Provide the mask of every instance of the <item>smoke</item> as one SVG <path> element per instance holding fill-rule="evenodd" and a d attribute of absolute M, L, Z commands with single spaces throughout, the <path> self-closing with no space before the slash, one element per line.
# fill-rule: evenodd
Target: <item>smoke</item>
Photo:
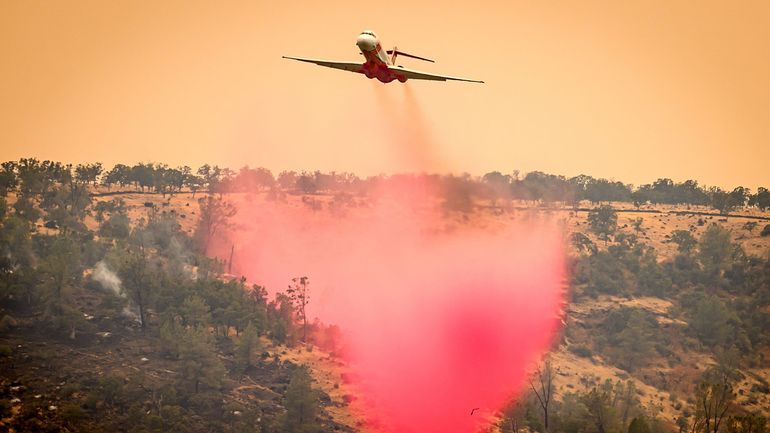
<path fill-rule="evenodd" d="M 122 282 L 116 273 L 112 271 L 104 260 L 102 260 L 96 263 L 91 277 L 101 285 L 102 289 L 115 295 L 126 300 L 126 295 L 122 287 Z M 129 299 L 121 311 L 121 315 L 138 323 L 142 323 L 138 312 L 138 308 Z"/>
<path fill-rule="evenodd" d="M 107 264 L 103 260 L 96 263 L 92 277 L 96 281 L 98 282 L 105 291 L 111 292 L 117 296 L 125 299 L 125 295 L 122 289 L 122 283 L 119 277 L 114 272 L 110 270 Z"/>
<path fill-rule="evenodd" d="M 130 301 L 123 309 L 121 312 L 121 315 L 126 318 L 130 319 L 136 323 L 141 325 L 141 318 L 137 307 Z"/>

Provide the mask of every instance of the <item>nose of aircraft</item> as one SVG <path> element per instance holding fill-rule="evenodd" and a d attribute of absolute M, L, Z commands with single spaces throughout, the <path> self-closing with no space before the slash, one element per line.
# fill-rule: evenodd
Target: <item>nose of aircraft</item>
<path fill-rule="evenodd" d="M 377 41 L 375 37 L 365 33 L 363 33 L 358 36 L 356 44 L 362 51 L 372 51 L 375 49 Z"/>

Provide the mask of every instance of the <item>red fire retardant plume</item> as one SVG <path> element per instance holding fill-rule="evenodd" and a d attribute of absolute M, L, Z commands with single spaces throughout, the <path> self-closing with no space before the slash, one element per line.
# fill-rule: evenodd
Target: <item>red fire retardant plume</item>
<path fill-rule="evenodd" d="M 562 237 L 554 224 L 522 217 L 496 228 L 477 228 L 469 224 L 450 224 L 413 186 L 406 185 L 376 196 L 370 208 L 352 207 L 343 215 L 325 210 L 314 211 L 297 200 L 281 203 L 252 200 L 239 200 L 236 228 L 229 239 L 235 246 L 236 270 L 273 291 L 285 288 L 293 276 L 309 276 L 311 283 L 310 316 L 340 326 L 360 401 L 371 421 L 370 431 L 409 433 L 453 433 L 476 432 L 488 425 L 490 416 L 503 407 L 525 385 L 525 370 L 545 352 L 558 328 L 564 276 Z M 230 244 L 218 247 L 229 254 Z"/>

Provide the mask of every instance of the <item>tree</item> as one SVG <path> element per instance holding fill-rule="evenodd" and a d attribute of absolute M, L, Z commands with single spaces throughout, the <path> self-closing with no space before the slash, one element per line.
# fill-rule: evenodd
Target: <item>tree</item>
<path fill-rule="evenodd" d="M 228 168 L 222 168 L 220 178 L 216 186 L 213 190 L 210 190 L 210 192 L 218 192 L 220 199 L 225 192 L 232 191 L 234 181 L 236 174 L 235 172 Z"/>
<path fill-rule="evenodd" d="M 743 229 L 749 232 L 750 233 L 757 227 L 758 223 L 755 221 L 750 221 L 745 223 L 744 222 Z"/>
<path fill-rule="evenodd" d="M 185 175 L 184 183 L 187 187 L 193 194 L 193 199 L 196 193 L 203 187 L 204 183 L 204 179 L 201 177 L 191 173 Z"/>
<path fill-rule="evenodd" d="M 14 203 L 13 207 L 17 216 L 21 217 L 33 224 L 35 224 L 40 217 L 41 213 L 39 209 L 35 206 L 33 200 L 26 194 L 22 194 L 17 197 L 17 201 Z"/>
<path fill-rule="evenodd" d="M 170 175 L 169 173 L 171 169 L 165 164 L 156 164 L 153 168 L 153 187 L 156 192 L 161 194 L 164 198 L 170 189 Z"/>
<path fill-rule="evenodd" d="M 617 422 L 615 409 L 612 404 L 612 384 L 609 380 L 600 387 L 595 387 L 580 399 L 588 410 L 589 417 L 594 425 L 597 433 L 607 433 L 614 430 Z"/>
<path fill-rule="evenodd" d="M 696 399 L 696 409 L 695 418 L 693 422 L 694 431 L 699 431 L 705 433 L 719 433 L 721 423 L 729 410 L 735 397 L 730 377 L 726 374 L 720 374 L 713 370 L 706 372 L 695 393 Z"/>
<path fill-rule="evenodd" d="M 764 187 L 759 187 L 757 193 L 751 196 L 749 203 L 751 206 L 755 206 L 762 210 L 770 209 L 770 190 Z"/>
<path fill-rule="evenodd" d="M 201 250 L 204 255 L 208 253 L 208 249 L 210 242 L 218 232 L 229 227 L 229 220 L 238 212 L 233 204 L 222 199 L 209 195 L 204 198 L 199 199 L 200 215 L 195 235 Z"/>
<path fill-rule="evenodd" d="M 49 219 L 55 221 L 63 233 L 71 232 L 79 232 L 83 233 L 88 230 L 83 221 L 85 217 L 90 212 L 89 207 L 92 200 L 86 185 L 75 181 L 71 181 L 65 185 L 60 187 L 50 188 L 48 192 L 43 195 L 40 205 L 41 208 L 47 211 Z"/>
<path fill-rule="evenodd" d="M 222 170 L 217 166 L 210 166 L 207 164 L 205 164 L 197 170 L 197 174 L 201 177 L 204 183 L 208 190 L 209 194 L 212 194 L 218 187 L 222 177 Z"/>
<path fill-rule="evenodd" d="M 109 171 L 102 177 L 102 183 L 110 189 L 112 185 L 118 184 L 122 187 L 124 187 L 131 184 L 131 168 L 123 164 L 117 164 Z"/>
<path fill-rule="evenodd" d="M 76 166 L 75 173 L 77 181 L 81 183 L 86 184 L 90 183 L 96 186 L 99 175 L 102 173 L 103 169 L 102 164 L 97 162 L 98 163 L 84 165 L 80 164 Z"/>
<path fill-rule="evenodd" d="M 609 236 L 615 232 L 617 228 L 617 213 L 610 205 L 603 205 L 590 211 L 588 217 L 589 229 L 606 242 L 608 241 Z"/>
<path fill-rule="evenodd" d="M 724 345 L 733 337 L 735 329 L 732 323 L 737 320 L 734 312 L 730 311 L 724 303 L 717 297 L 712 295 L 698 300 L 695 306 L 693 314 L 690 320 L 690 324 L 696 335 L 702 342 L 711 347 L 720 347 Z"/>
<path fill-rule="evenodd" d="M 619 405 L 620 417 L 621 426 L 625 428 L 628 419 L 636 414 L 641 412 L 640 403 L 635 384 L 636 383 L 630 380 L 624 383 L 619 381 L 616 383 L 614 401 L 616 406 Z"/>
<path fill-rule="evenodd" d="M 307 341 L 307 320 L 306 307 L 310 300 L 310 295 L 308 287 L 310 283 L 308 277 L 302 276 L 304 277 L 296 277 L 292 279 L 292 282 L 286 291 L 297 313 L 298 318 L 303 324 L 303 336 L 302 341 L 306 343 Z"/>
<path fill-rule="evenodd" d="M 717 210 L 722 214 L 727 214 L 734 209 L 735 205 L 735 196 L 731 200 L 730 194 L 724 191 L 717 187 L 712 187 L 709 192 L 710 198 L 710 203 L 711 207 Z"/>
<path fill-rule="evenodd" d="M 764 226 L 760 233 L 761 238 L 762 237 L 765 237 L 770 236 L 770 224 L 768 224 Z"/>
<path fill-rule="evenodd" d="M 32 267 L 34 260 L 30 235 L 30 223 L 14 215 L 4 218 L 0 227 L 0 298 L 6 299 L 19 297 L 25 297 L 28 305 L 32 304 L 33 297 L 38 291 L 34 281 L 39 276 Z"/>
<path fill-rule="evenodd" d="M 638 366 L 647 364 L 649 355 L 654 352 L 653 337 L 657 322 L 643 310 L 631 308 L 621 308 L 610 311 L 602 325 L 606 331 L 608 346 L 607 352 L 616 362 L 622 368 L 630 372 L 634 371 Z"/>
<path fill-rule="evenodd" d="M 449 211 L 465 212 L 469 212 L 473 210 L 473 196 L 472 194 L 473 186 L 469 176 L 456 176 L 450 175 L 443 178 L 442 187 L 443 208 Z"/>
<path fill-rule="evenodd" d="M 142 329 L 146 328 L 146 311 L 151 299 L 157 279 L 153 273 L 145 254 L 143 246 L 140 251 L 128 250 L 119 258 L 118 274 L 122 282 L 123 289 L 139 310 L 139 318 Z"/>
<path fill-rule="evenodd" d="M 173 194 L 175 192 L 180 192 L 186 183 L 186 179 L 188 179 L 191 174 L 191 168 L 188 166 L 183 166 L 181 167 L 173 168 L 168 170 L 166 174 L 167 179 L 167 183 L 171 188 L 170 192 Z"/>
<path fill-rule="evenodd" d="M 24 195 L 33 196 L 40 194 L 42 194 L 44 181 L 43 170 L 39 160 L 32 158 L 21 158 L 16 167 L 18 178 L 20 185 L 20 193 Z"/>
<path fill-rule="evenodd" d="M 574 232 L 570 238 L 572 244 L 578 251 L 583 252 L 583 251 L 588 252 L 592 254 L 596 253 L 596 246 L 592 240 L 584 234 L 579 232 Z"/>
<path fill-rule="evenodd" d="M 313 194 L 317 192 L 318 186 L 313 175 L 308 173 L 303 172 L 296 180 L 296 186 L 302 193 L 307 194 Z"/>
<path fill-rule="evenodd" d="M 503 412 L 503 417 L 500 421 L 500 429 L 502 433 L 519 433 L 520 429 L 529 410 L 528 403 L 524 397 L 525 396 L 521 396 L 507 405 Z"/>
<path fill-rule="evenodd" d="M 283 431 L 287 433 L 315 433 L 319 431 L 320 427 L 316 419 L 317 401 L 317 394 L 311 387 L 312 379 L 306 366 L 299 366 L 294 371 L 289 385 L 286 392 L 284 405 L 286 410 L 283 420 Z"/>
<path fill-rule="evenodd" d="M 197 329 L 205 329 L 211 321 L 210 309 L 204 300 L 204 299 L 197 295 L 193 295 L 185 299 L 179 310 L 183 325 Z"/>
<path fill-rule="evenodd" d="M 143 192 L 147 188 L 152 187 L 154 183 L 154 177 L 155 173 L 153 164 L 151 163 L 143 164 L 145 163 L 140 163 L 131 167 L 130 178 L 135 185 L 136 186 L 140 187 Z"/>
<path fill-rule="evenodd" d="M 112 215 L 106 220 L 103 221 L 98 232 L 100 236 L 115 239 L 127 239 L 130 233 L 130 227 L 128 215 L 121 213 L 117 213 Z"/>
<path fill-rule="evenodd" d="M 0 197 L 4 197 L 7 196 L 8 192 L 13 190 L 17 187 L 18 183 L 18 179 L 15 171 L 16 169 L 16 164 L 13 162 L 5 162 L 0 165 Z"/>
<path fill-rule="evenodd" d="M 539 364 L 534 375 L 536 376 L 537 384 L 533 383 L 532 376 L 528 378 L 530 387 L 537 399 L 543 414 L 543 420 L 545 431 L 549 432 L 549 410 L 554 391 L 553 378 L 553 368 L 550 360 L 546 360 L 542 366 L 542 368 Z"/>
<path fill-rule="evenodd" d="M 493 199 L 503 198 L 506 199 L 510 198 L 511 176 L 509 175 L 504 175 L 498 171 L 494 171 L 485 174 L 482 178 L 482 182 L 489 188 L 489 192 Z"/>
<path fill-rule="evenodd" d="M 188 384 L 192 384 L 194 393 L 198 393 L 201 385 L 211 388 L 219 388 L 223 382 L 225 370 L 216 353 L 207 330 L 195 328 L 182 329 L 179 348 L 179 360 L 181 364 L 181 371 L 182 377 Z"/>
<path fill-rule="evenodd" d="M 261 168 L 252 169 L 247 166 L 243 166 L 234 180 L 235 187 L 240 191 L 255 192 L 265 188 L 270 188 L 274 185 L 275 181 L 272 173 L 266 168 Z"/>
<path fill-rule="evenodd" d="M 741 186 L 739 186 L 729 193 L 727 198 L 728 204 L 731 208 L 741 208 L 745 206 L 748 200 L 751 195 L 750 190 Z"/>
<path fill-rule="evenodd" d="M 728 260 L 731 256 L 733 249 L 730 232 L 719 225 L 715 224 L 711 224 L 706 230 L 700 238 L 698 243 L 699 251 L 699 258 L 705 272 L 712 277 L 717 276 L 723 271 L 727 264 Z"/>
<path fill-rule="evenodd" d="M 672 281 L 668 275 L 664 272 L 663 268 L 658 262 L 654 249 L 648 248 L 641 261 L 637 277 L 638 281 L 638 288 L 641 293 L 654 295 L 662 298 L 668 288 L 670 289 Z"/>
<path fill-rule="evenodd" d="M 728 418 L 726 424 L 727 430 L 726 428 L 727 433 L 765 433 L 767 430 L 766 425 L 767 421 L 765 417 L 757 414 L 746 414 L 744 415 L 736 415 Z"/>
<path fill-rule="evenodd" d="M 65 325 L 69 327 L 70 338 L 75 338 L 75 330 L 81 316 L 75 309 L 70 298 L 70 293 L 77 287 L 82 275 L 82 268 L 80 258 L 80 249 L 73 239 L 66 236 L 57 236 L 53 240 L 49 248 L 48 254 L 43 258 L 38 268 L 43 284 L 46 303 L 46 313 L 52 319 L 57 320 L 61 319 Z"/>
<path fill-rule="evenodd" d="M 296 187 L 297 177 L 297 173 L 293 171 L 282 171 L 279 175 L 277 181 L 280 187 L 285 190 L 288 190 Z"/>
<path fill-rule="evenodd" d="M 272 320 L 273 325 L 271 331 L 272 339 L 280 343 L 289 345 L 290 346 L 294 344 L 294 331 L 295 309 L 291 300 L 286 293 L 280 292 L 276 294 L 275 299 L 270 305 L 271 314 L 273 315 Z"/>
<path fill-rule="evenodd" d="M 81 271 L 79 257 L 79 249 L 76 243 L 68 237 L 64 236 L 56 236 L 51 245 L 48 253 L 43 259 L 39 267 L 40 271 L 47 283 L 50 292 L 50 296 L 56 304 L 60 304 L 63 300 L 64 291 L 75 286 L 81 275 Z"/>
<path fill-rule="evenodd" d="M 631 190 L 629 186 L 625 185 L 621 182 L 615 182 L 604 179 L 596 179 L 587 183 L 585 191 L 585 198 L 589 200 L 593 203 L 607 202 L 612 201 L 625 201 L 631 199 Z"/>
<path fill-rule="evenodd" d="M 565 433 L 577 433 L 591 431 L 592 426 L 589 425 L 590 417 L 588 410 L 583 401 L 583 397 L 578 393 L 567 391 L 562 395 L 558 410 L 554 412 L 554 426 L 553 430 Z"/>
<path fill-rule="evenodd" d="M 259 337 L 256 326 L 249 322 L 244 332 L 240 337 L 236 354 L 236 363 L 242 371 L 245 371 L 255 363 L 255 355 L 260 346 Z"/>
<path fill-rule="evenodd" d="M 628 429 L 628 433 L 651 433 L 649 425 L 643 417 L 635 417 L 631 422 Z"/>
<path fill-rule="evenodd" d="M 678 251 L 683 254 L 690 254 L 694 248 L 697 244 L 697 241 L 693 235 L 689 231 L 685 230 L 675 230 L 672 234 L 670 238 L 672 242 L 676 243 L 678 247 Z"/>

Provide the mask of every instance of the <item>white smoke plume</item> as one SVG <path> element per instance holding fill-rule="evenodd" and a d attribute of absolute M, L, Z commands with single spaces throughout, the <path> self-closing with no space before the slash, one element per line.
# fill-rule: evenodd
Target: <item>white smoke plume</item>
<path fill-rule="evenodd" d="M 139 324 L 141 324 L 141 319 L 137 308 L 133 305 L 130 301 L 123 309 L 120 316 L 130 319 Z"/>
<path fill-rule="evenodd" d="M 92 278 L 100 284 L 104 290 L 112 292 L 117 296 L 124 298 L 126 297 L 122 289 L 122 282 L 118 276 L 113 271 L 109 269 L 108 265 L 102 260 L 97 263 L 92 274 Z"/>

